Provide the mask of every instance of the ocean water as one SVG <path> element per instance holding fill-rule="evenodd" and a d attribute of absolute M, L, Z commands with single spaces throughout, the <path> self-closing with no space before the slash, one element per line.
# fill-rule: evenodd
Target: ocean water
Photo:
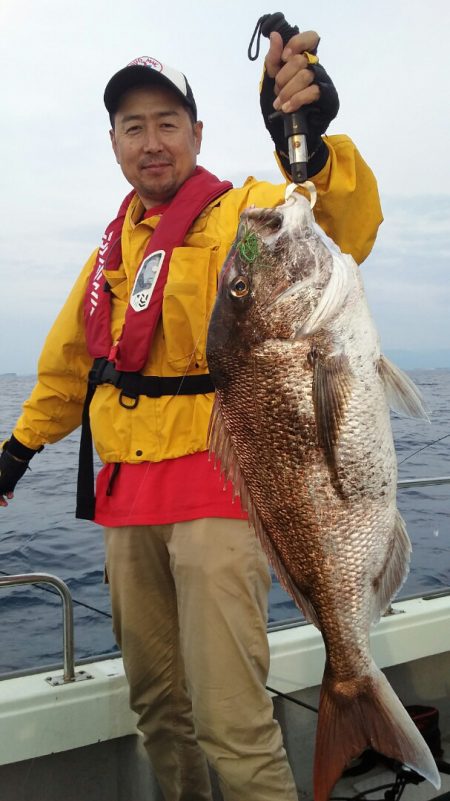
<path fill-rule="evenodd" d="M 21 481 L 14 499 L 6 509 L 0 509 L 0 574 L 43 572 L 55 574 L 67 583 L 74 599 L 75 659 L 117 653 L 111 629 L 108 588 L 103 584 L 103 539 L 101 527 L 74 518 L 79 431 L 62 441 L 46 449 L 30 463 L 32 469 Z M 0 673 L 45 666 L 62 662 L 62 613 L 59 595 L 34 585 L 24 585 L 13 588 L 0 587 Z M 413 544 L 413 553 L 410 574 L 398 597 L 435 592 L 450 586 L 450 485 L 399 490 L 398 503 Z M 431 423 L 392 416 L 392 422 L 398 457 L 400 478 L 421 478 L 450 475 L 450 370 L 415 370 L 409 374 L 421 389 L 430 413 Z M 34 382 L 34 377 L 0 376 L 1 400 L 1 437 L 7 437 Z M 270 599 L 270 623 L 299 617 L 296 607 L 275 580 Z"/>

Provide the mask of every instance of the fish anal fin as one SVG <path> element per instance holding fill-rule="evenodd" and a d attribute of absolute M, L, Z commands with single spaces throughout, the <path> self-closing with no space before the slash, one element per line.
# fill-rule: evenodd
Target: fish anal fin
<path fill-rule="evenodd" d="M 223 418 L 220 407 L 217 393 L 210 421 L 208 437 L 210 454 L 214 454 L 215 461 L 219 460 L 221 465 L 221 475 L 224 481 L 231 480 L 235 496 L 239 496 L 242 507 L 249 514 L 249 522 L 253 527 L 265 553 L 283 589 L 290 595 L 307 620 L 320 628 L 316 614 L 310 602 L 297 586 L 286 569 L 272 541 L 267 533 L 264 525 L 254 505 L 245 480 L 241 472 L 231 439 Z"/>
<path fill-rule="evenodd" d="M 309 359 L 313 366 L 313 397 L 318 443 L 324 450 L 328 461 L 331 465 L 335 466 L 335 456 L 334 447 L 338 444 L 340 430 L 352 389 L 352 375 L 347 356 L 343 354 L 325 358 L 313 349 L 310 354 Z"/>
<path fill-rule="evenodd" d="M 314 765 L 314 801 L 327 801 L 334 786 L 351 760 L 359 756 L 368 747 L 409 767 L 431 782 L 438 789 L 440 785 L 440 777 L 433 757 L 421 734 L 381 671 L 373 663 L 371 673 L 365 676 L 341 682 L 334 680 L 326 667 L 321 690 Z"/>
<path fill-rule="evenodd" d="M 320 626 L 318 618 L 314 608 L 305 594 L 301 591 L 287 571 L 275 548 L 267 536 L 260 539 L 269 561 L 274 570 L 281 587 L 290 595 L 299 609 L 303 614 L 307 622 L 314 624 L 320 631 Z M 265 544 L 267 542 L 269 546 L 268 549 Z"/>
<path fill-rule="evenodd" d="M 422 398 L 417 388 L 410 378 L 399 368 L 395 365 L 385 356 L 381 355 L 378 362 L 378 371 L 384 385 L 387 401 L 391 409 L 397 413 L 409 417 L 425 419 L 429 421 L 429 417 Z"/>
<path fill-rule="evenodd" d="M 289 573 L 279 553 L 271 539 L 268 535 L 259 515 L 252 502 L 246 486 L 243 493 L 247 500 L 247 508 L 249 516 L 249 520 L 253 527 L 271 566 L 272 566 L 281 587 L 291 596 L 299 610 L 302 612 L 307 622 L 311 623 L 320 629 L 319 621 L 315 610 L 307 596 L 303 593 Z"/>
<path fill-rule="evenodd" d="M 409 569 L 411 550 L 411 545 L 403 519 L 397 510 L 394 526 L 393 538 L 382 569 L 373 582 L 375 593 L 375 603 L 372 622 L 377 622 L 406 579 Z"/>

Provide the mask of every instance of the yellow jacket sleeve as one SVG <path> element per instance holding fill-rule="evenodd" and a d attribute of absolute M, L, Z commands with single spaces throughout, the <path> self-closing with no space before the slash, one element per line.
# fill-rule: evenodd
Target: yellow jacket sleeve
<path fill-rule="evenodd" d="M 87 351 L 83 315 L 83 302 L 89 278 L 96 256 L 96 250 L 84 267 L 51 329 L 46 339 L 38 365 L 38 380 L 29 398 L 23 405 L 23 411 L 12 434 L 26 447 L 36 450 L 42 445 L 58 441 L 80 425 L 82 411 L 87 385 L 87 377 L 92 361 Z"/>

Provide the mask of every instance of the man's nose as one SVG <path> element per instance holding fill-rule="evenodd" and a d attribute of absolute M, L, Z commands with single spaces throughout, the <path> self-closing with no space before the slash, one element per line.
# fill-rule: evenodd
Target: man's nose
<path fill-rule="evenodd" d="M 144 150 L 147 152 L 160 152 L 162 149 L 162 142 L 157 130 L 149 127 L 145 130 L 144 137 Z"/>

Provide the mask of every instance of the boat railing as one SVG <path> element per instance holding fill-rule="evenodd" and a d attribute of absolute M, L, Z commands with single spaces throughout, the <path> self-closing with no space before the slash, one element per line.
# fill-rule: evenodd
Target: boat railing
<path fill-rule="evenodd" d="M 450 476 L 441 476 L 439 477 L 422 478 L 406 479 L 402 479 L 398 480 L 397 485 L 398 489 L 414 488 L 414 487 L 450 484 Z"/>
<path fill-rule="evenodd" d="M 51 574 L 43 573 L 32 573 L 6 576 L 0 576 L 0 587 L 45 583 L 53 586 L 61 597 L 63 609 L 63 676 L 51 676 L 46 679 L 48 683 L 54 686 L 92 678 L 90 674 L 83 670 L 75 671 L 74 646 L 73 602 L 69 589 L 63 580 Z M 426 486 L 435 486 L 445 484 L 450 484 L 450 476 L 439 476 L 438 477 L 407 479 L 400 479 L 397 484 L 398 490 Z M 275 622 L 269 623 L 268 628 L 269 632 L 306 624 L 304 620 L 294 617 Z M 409 600 L 417 597 L 430 598 L 450 592 L 450 588 L 439 593 L 420 594 L 402 598 L 402 600 Z"/>
<path fill-rule="evenodd" d="M 79 671 L 75 672 L 74 653 L 73 603 L 70 591 L 65 582 L 55 575 L 44 573 L 32 573 L 28 574 L 19 574 L 0 577 L 0 587 L 42 583 L 49 584 L 56 589 L 62 601 L 63 615 L 63 676 L 51 676 L 47 678 L 48 683 L 54 686 L 92 678 L 86 671 Z"/>

